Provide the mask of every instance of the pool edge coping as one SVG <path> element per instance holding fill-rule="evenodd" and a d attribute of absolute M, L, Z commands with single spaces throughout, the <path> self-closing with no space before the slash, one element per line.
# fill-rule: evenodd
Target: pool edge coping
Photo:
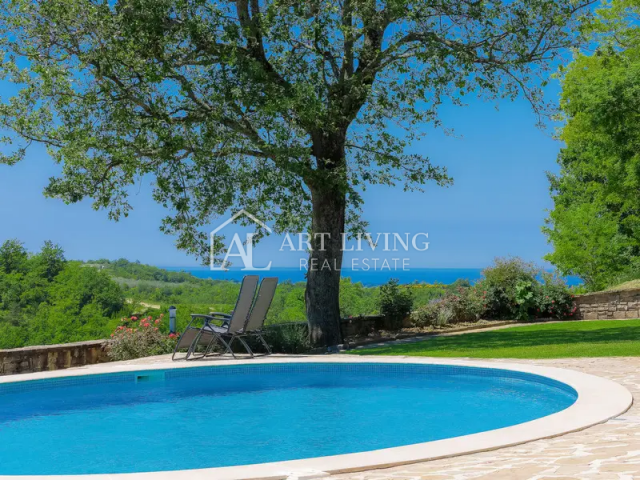
<path fill-rule="evenodd" d="M 23 480 L 52 480 L 66 478 L 77 480 L 169 480 L 201 480 L 214 478 L 218 480 L 266 480 L 316 478 L 333 474 L 380 469 L 492 450 L 557 436 L 584 429 L 606 421 L 627 411 L 634 401 L 631 393 L 622 385 L 604 378 L 568 369 L 515 363 L 424 357 L 390 356 L 363 357 L 347 355 L 325 356 L 273 356 L 250 359 L 197 362 L 184 362 L 159 361 L 151 364 L 133 363 L 108 363 L 57 371 L 33 373 L 0 377 L 0 384 L 45 379 L 137 371 L 210 367 L 230 365 L 287 363 L 392 363 L 461 366 L 488 368 L 540 375 L 566 384 L 576 390 L 578 398 L 574 404 L 562 411 L 521 424 L 453 438 L 357 453 L 249 465 L 186 470 L 114 474 L 70 475 L 42 475 L 0 476 L 0 480 L 18 479 Z"/>

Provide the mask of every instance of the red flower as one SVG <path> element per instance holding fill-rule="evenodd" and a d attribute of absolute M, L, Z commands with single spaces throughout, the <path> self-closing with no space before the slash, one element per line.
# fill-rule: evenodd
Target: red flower
<path fill-rule="evenodd" d="M 144 327 L 148 327 L 151 325 L 148 323 L 144 323 L 143 325 Z"/>
<path fill-rule="evenodd" d="M 132 315 L 131 320 L 137 321 L 139 319 L 135 316 L 133 316 Z"/>
<path fill-rule="evenodd" d="M 160 319 L 156 319 L 154 323 L 156 324 L 156 325 L 160 323 Z"/>
<path fill-rule="evenodd" d="M 553 301 L 550 303 L 554 304 L 555 302 L 555 300 L 551 300 Z"/>
<path fill-rule="evenodd" d="M 169 338 L 174 339 L 172 338 L 176 338 L 177 335 L 173 333 L 170 333 L 169 336 Z"/>

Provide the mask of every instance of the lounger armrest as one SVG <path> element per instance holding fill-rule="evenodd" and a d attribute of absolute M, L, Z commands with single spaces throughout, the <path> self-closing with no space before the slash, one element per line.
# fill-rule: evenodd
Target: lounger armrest
<path fill-rule="evenodd" d="M 224 324 L 229 322 L 231 317 L 213 315 L 199 314 L 191 314 L 192 320 L 192 321 L 198 319 L 203 319 L 204 321 L 204 325 L 205 325 L 211 322 L 222 322 L 224 326 Z"/>
<path fill-rule="evenodd" d="M 213 319 L 214 318 L 212 315 L 202 314 L 191 314 L 192 319 L 199 318 L 209 319 Z"/>
<path fill-rule="evenodd" d="M 209 315 L 212 316 L 216 316 L 220 317 L 231 318 L 231 314 L 228 314 L 220 312 L 210 312 Z"/>

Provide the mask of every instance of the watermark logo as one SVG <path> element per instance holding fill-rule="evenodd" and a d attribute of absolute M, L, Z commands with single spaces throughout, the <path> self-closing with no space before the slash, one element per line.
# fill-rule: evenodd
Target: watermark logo
<path fill-rule="evenodd" d="M 224 271 L 228 270 L 227 266 L 230 264 L 229 257 L 240 257 L 244 266 L 243 271 L 267 271 L 271 269 L 272 261 L 265 267 L 257 267 L 253 265 L 253 237 L 257 234 L 253 233 L 246 233 L 246 242 L 243 243 L 238 233 L 235 233 L 223 259 L 221 266 L 215 266 L 215 240 L 216 234 L 240 217 L 245 216 L 271 234 L 272 230 L 263 222 L 245 210 L 243 208 L 210 233 L 210 269 L 214 271 Z"/>
<path fill-rule="evenodd" d="M 373 271 L 380 270 L 409 270 L 409 258 L 400 253 L 410 251 L 423 252 L 429 249 L 429 234 L 424 232 L 412 233 L 368 233 L 358 234 L 350 240 L 346 234 L 341 234 L 339 250 L 349 256 L 351 270 Z M 229 257 L 239 257 L 244 266 L 243 271 L 270 271 L 273 262 L 269 261 L 268 266 L 260 267 L 254 265 L 253 250 L 253 243 L 256 233 L 247 233 L 244 243 L 239 234 L 235 233 L 220 266 L 216 266 L 215 251 L 216 234 L 243 215 L 270 234 L 272 230 L 263 222 L 243 208 L 210 233 L 210 270 L 227 271 L 230 264 Z M 334 256 L 334 264 L 327 260 L 320 262 L 313 254 L 312 242 L 318 251 L 325 252 L 331 240 L 331 233 L 313 233 L 313 235 L 308 233 L 286 233 L 278 252 L 299 252 L 305 255 L 299 259 L 299 268 L 306 271 L 327 270 L 341 270 L 342 265 L 338 265 L 335 260 L 338 256 Z M 384 254 L 378 257 L 375 252 L 399 252 Z M 334 241 L 333 248 L 338 249 Z M 366 255 L 358 253 L 367 251 Z"/>

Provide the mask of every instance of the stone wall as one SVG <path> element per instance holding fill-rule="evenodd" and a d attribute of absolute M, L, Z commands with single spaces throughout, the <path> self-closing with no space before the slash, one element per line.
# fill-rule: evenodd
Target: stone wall
<path fill-rule="evenodd" d="M 4 350 L 0 350 L 0 375 L 35 372 L 61 369 L 105 362 L 109 360 L 105 348 L 107 342 L 103 340 L 96 340 L 57 345 L 35 346 Z"/>
<path fill-rule="evenodd" d="M 360 316 L 341 319 L 341 329 L 343 338 L 355 336 L 365 336 L 372 332 L 381 330 L 390 331 L 398 330 L 399 328 L 398 322 L 390 318 L 383 315 L 371 315 L 369 316 Z M 406 322 L 402 322 L 402 326 L 409 326 Z"/>
<path fill-rule="evenodd" d="M 577 306 L 576 315 L 578 319 L 623 319 L 640 318 L 640 289 L 627 290 L 600 292 L 576 296 L 574 300 Z"/>

